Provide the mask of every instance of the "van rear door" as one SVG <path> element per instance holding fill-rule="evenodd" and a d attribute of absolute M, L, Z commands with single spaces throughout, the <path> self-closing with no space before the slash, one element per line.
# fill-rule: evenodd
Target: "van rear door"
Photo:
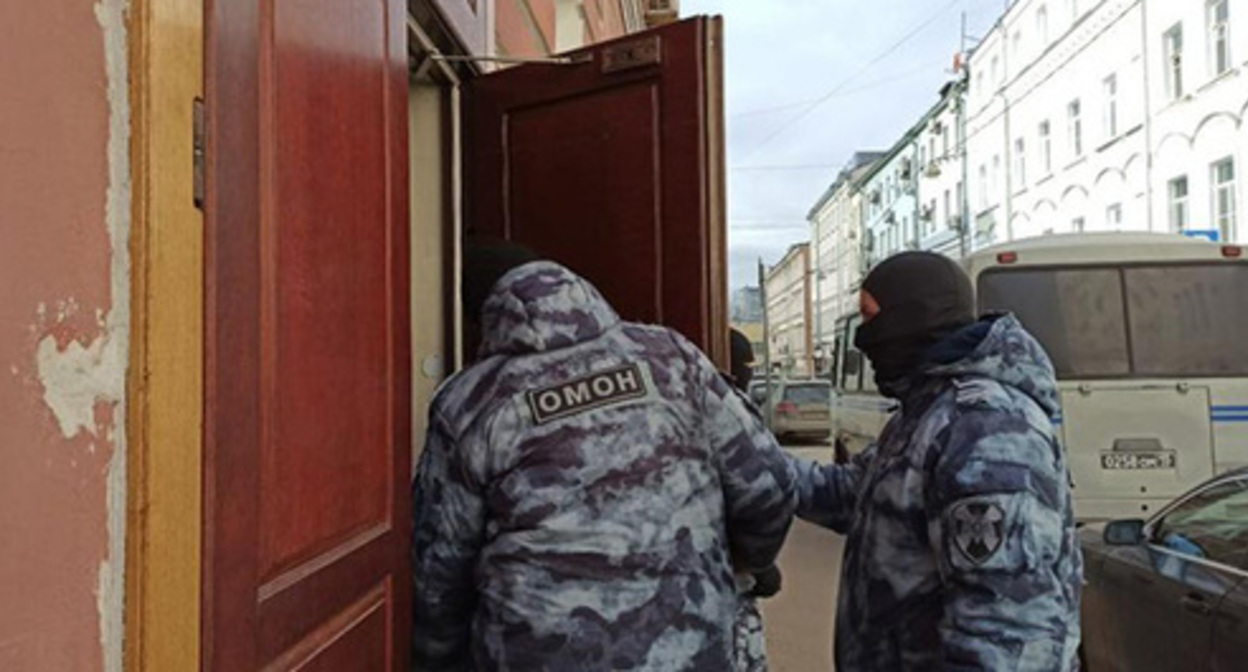
<path fill-rule="evenodd" d="M 1183 385 L 1118 387 L 1084 384 L 1061 392 L 1063 412 L 1059 420 L 1074 483 L 1077 517 L 1085 519 L 1147 517 L 1164 504 L 1212 476 L 1213 448 L 1210 420 L 1210 388 Z"/>

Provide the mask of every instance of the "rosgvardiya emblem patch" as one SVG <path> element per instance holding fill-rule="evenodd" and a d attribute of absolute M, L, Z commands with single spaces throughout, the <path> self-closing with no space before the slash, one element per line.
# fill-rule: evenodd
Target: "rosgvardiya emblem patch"
<path fill-rule="evenodd" d="M 1004 540 L 1005 513 L 999 505 L 992 502 L 979 500 L 963 502 L 956 505 L 951 514 L 953 538 L 954 544 L 965 558 L 976 565 L 982 565 L 999 551 Z"/>

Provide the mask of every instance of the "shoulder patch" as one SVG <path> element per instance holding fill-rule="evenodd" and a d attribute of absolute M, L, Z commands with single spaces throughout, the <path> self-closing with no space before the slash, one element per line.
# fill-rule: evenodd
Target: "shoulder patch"
<path fill-rule="evenodd" d="M 573 380 L 526 392 L 527 401 L 535 423 L 540 425 L 588 411 L 617 405 L 646 397 L 650 391 L 650 384 L 640 365 L 634 364 L 599 372 Z"/>
<path fill-rule="evenodd" d="M 970 500 L 957 504 L 952 510 L 950 516 L 953 527 L 953 542 L 957 549 L 967 560 L 976 565 L 981 565 L 994 556 L 1003 545 L 1004 537 L 1005 513 L 1001 506 L 994 502 L 981 500 Z"/>

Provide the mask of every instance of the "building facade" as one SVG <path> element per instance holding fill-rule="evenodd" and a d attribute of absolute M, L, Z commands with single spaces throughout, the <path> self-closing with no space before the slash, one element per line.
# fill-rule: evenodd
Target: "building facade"
<path fill-rule="evenodd" d="M 1241 72 L 1248 58 L 1248 31 L 1239 28 L 1230 0 L 1099 0 L 1021 0 L 1013 5 L 969 57 L 971 81 L 968 97 L 969 186 L 975 245 L 1052 233 L 1092 231 L 1192 232 L 1224 240 L 1243 241 L 1237 208 L 1242 188 L 1237 173 L 1248 146 L 1243 118 L 1248 109 L 1248 88 Z"/>
<path fill-rule="evenodd" d="M 646 0 L 615 0 L 588 2 L 581 0 L 517 0 L 504 2 L 488 3 L 494 10 L 495 54 L 506 57 L 537 57 L 563 52 L 643 29 L 647 26 L 647 13 L 653 3 Z M 652 14 L 648 19 L 652 22 L 658 19 Z"/>
<path fill-rule="evenodd" d="M 819 367 L 822 374 L 834 350 L 836 324 L 842 317 L 857 310 L 856 292 L 861 282 L 862 198 L 856 182 L 885 154 L 881 152 L 857 152 L 808 213 L 808 219 L 811 225 L 814 297 L 813 302 L 813 338 L 816 357 L 824 366 Z"/>
<path fill-rule="evenodd" d="M 1149 143 L 1153 150 L 1149 183 L 1150 199 L 1156 230 L 1216 234 L 1220 240 L 1248 242 L 1248 232 L 1243 213 L 1244 191 L 1242 175 L 1248 152 L 1248 6 L 1232 0 L 1175 2 L 1162 0 L 1146 1 L 1147 105 L 1150 112 Z"/>
<path fill-rule="evenodd" d="M 964 122 L 962 89 L 963 81 L 950 81 L 941 89 L 939 101 L 925 117 L 915 136 L 922 170 L 918 178 L 919 218 L 918 249 L 937 252 L 955 258 L 965 256 L 969 248 L 968 229 L 962 214 L 966 211 Z"/>
<path fill-rule="evenodd" d="M 781 261 L 768 269 L 765 278 L 766 315 L 769 335 L 768 345 L 772 369 L 788 376 L 803 377 L 812 375 L 815 368 L 812 327 L 811 282 L 811 256 L 809 243 L 800 243 L 792 247 Z"/>
<path fill-rule="evenodd" d="M 918 249 L 921 241 L 921 197 L 918 192 L 920 169 L 919 143 L 915 141 L 922 134 L 925 122 L 921 122 L 907 131 L 899 141 L 859 179 L 859 189 L 863 192 L 865 200 L 862 211 L 863 248 L 862 265 L 864 272 L 886 258 L 901 251 Z"/>

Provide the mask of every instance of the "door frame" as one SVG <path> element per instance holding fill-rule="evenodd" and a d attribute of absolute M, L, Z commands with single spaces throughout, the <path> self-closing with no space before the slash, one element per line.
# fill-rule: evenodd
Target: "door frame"
<path fill-rule="evenodd" d="M 203 215 L 193 203 L 193 101 L 203 96 L 204 0 L 131 0 L 127 23 L 132 121 L 131 158 L 132 202 L 131 364 L 127 376 L 127 504 L 124 650 L 126 670 L 198 670 L 200 654 L 203 382 Z"/>

